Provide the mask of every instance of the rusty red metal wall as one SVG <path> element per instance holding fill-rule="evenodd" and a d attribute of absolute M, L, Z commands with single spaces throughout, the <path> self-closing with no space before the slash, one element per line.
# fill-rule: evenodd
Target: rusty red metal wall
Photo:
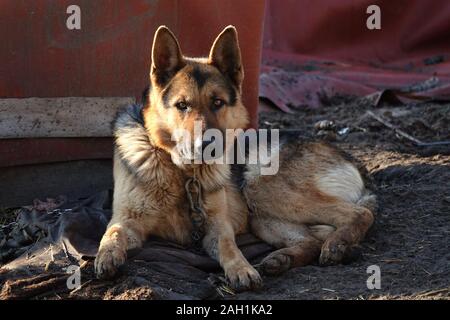
<path fill-rule="evenodd" d="M 139 96 L 147 84 L 150 61 L 150 51 L 154 32 L 159 25 L 164 24 L 170 27 L 179 38 L 184 53 L 188 55 L 207 55 L 215 36 L 228 24 L 236 25 L 239 33 L 246 75 L 244 100 L 251 110 L 256 106 L 258 72 L 261 49 L 264 1 L 216 0 L 134 0 L 130 1 L 108 0 L 64 0 L 16 1 L 10 0 L 0 2 L 0 36 L 2 40 L 0 54 L 0 96 L 7 97 L 109 96 Z M 66 26 L 66 7 L 76 4 L 81 7 L 81 30 L 68 30 Z"/>
<path fill-rule="evenodd" d="M 412 59 L 450 51 L 450 2 L 446 0 L 425 1 L 421 0 L 323 0 L 319 1 L 309 0 L 267 0 L 267 11 L 264 35 L 264 48 L 273 51 L 347 61 L 353 61 L 378 64 L 384 64 Z M 367 30 L 366 21 L 369 16 L 366 11 L 371 4 L 379 6 L 381 13 L 381 30 Z"/>
<path fill-rule="evenodd" d="M 207 55 L 215 37 L 226 25 L 233 24 L 238 28 L 245 70 L 244 101 L 251 114 L 253 126 L 257 124 L 258 81 L 262 39 L 264 1 L 216 0 L 133 0 L 129 1 L 111 0 L 55 0 L 21 1 L 9 0 L 0 2 L 0 79 L 0 98 L 19 97 L 116 96 L 133 96 L 138 98 L 148 82 L 151 44 L 154 32 L 159 25 L 164 24 L 171 28 L 178 37 L 184 53 L 188 55 Z M 76 154 L 82 154 L 86 157 L 111 157 L 111 142 L 102 140 L 95 142 L 101 153 L 90 153 L 91 147 L 82 147 L 94 141 L 81 139 L 42 139 L 32 142 L 0 140 L 0 166 L 29 163 L 31 157 L 39 162 L 69 160 Z M 68 30 L 66 26 L 68 5 L 78 5 L 81 9 L 81 30 Z M 6 155 L 14 151 L 19 153 L 13 157 Z M 79 152 L 64 153 L 68 148 Z M 32 149 L 21 149 L 20 145 L 26 145 Z"/>

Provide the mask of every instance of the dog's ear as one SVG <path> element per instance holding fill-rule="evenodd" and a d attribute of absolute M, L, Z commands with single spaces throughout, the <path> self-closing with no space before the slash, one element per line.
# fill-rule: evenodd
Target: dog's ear
<path fill-rule="evenodd" d="M 152 49 L 152 62 L 150 74 L 152 83 L 160 87 L 164 86 L 185 64 L 182 55 L 177 39 L 171 31 L 165 26 L 160 26 L 157 30 L 154 37 Z"/>
<path fill-rule="evenodd" d="M 235 27 L 230 25 L 223 30 L 218 36 L 214 42 L 209 55 L 209 63 L 215 66 L 226 76 L 232 81 L 237 88 L 240 88 L 244 75 L 241 59 L 241 54 L 238 42 L 238 35 Z"/>

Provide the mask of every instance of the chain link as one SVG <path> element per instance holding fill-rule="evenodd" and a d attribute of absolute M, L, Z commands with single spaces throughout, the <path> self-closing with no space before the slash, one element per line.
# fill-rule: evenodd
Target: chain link
<path fill-rule="evenodd" d="M 205 225 L 206 215 L 203 204 L 202 200 L 201 189 L 201 185 L 194 175 L 194 177 L 190 178 L 186 181 L 185 187 L 190 207 L 189 213 L 193 229 L 191 237 L 196 247 L 202 247 L 201 242 L 205 234 Z"/>

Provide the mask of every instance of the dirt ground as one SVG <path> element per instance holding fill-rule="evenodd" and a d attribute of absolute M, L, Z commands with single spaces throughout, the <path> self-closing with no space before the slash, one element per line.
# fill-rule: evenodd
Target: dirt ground
<path fill-rule="evenodd" d="M 334 121 L 335 127 L 334 131 L 322 132 L 318 135 L 332 141 L 362 161 L 374 178 L 379 205 L 374 225 L 362 245 L 361 256 L 351 264 L 328 267 L 311 266 L 294 269 L 277 278 L 266 278 L 264 291 L 259 293 L 242 293 L 236 298 L 247 299 L 440 299 L 450 299 L 450 145 L 419 148 L 367 114 L 368 108 L 356 102 L 351 104 L 331 106 L 318 110 L 300 110 L 293 114 L 274 112 L 265 112 L 260 115 L 260 125 L 265 128 L 300 128 L 308 138 L 318 134 L 313 125 L 322 120 Z M 419 104 L 399 107 L 384 107 L 370 110 L 414 137 L 426 142 L 450 140 L 450 104 Z M 381 290 L 368 290 L 366 283 L 368 277 L 367 268 L 370 264 L 379 266 L 381 274 Z M 349 127 L 349 133 L 341 135 L 333 133 Z"/>
<path fill-rule="evenodd" d="M 226 299 L 450 299 L 450 145 L 418 147 L 366 113 L 369 108 L 358 102 L 344 103 L 315 110 L 301 108 L 294 114 L 287 114 L 275 110 L 262 112 L 260 116 L 260 124 L 262 128 L 300 129 L 305 137 L 330 140 L 349 152 L 366 166 L 374 179 L 379 206 L 374 225 L 361 246 L 361 255 L 349 264 L 329 267 L 309 266 L 290 270 L 281 276 L 264 279 L 264 288 L 256 292 L 246 292 L 226 297 Z M 400 106 L 387 106 L 370 110 L 407 133 L 425 142 L 450 140 L 450 104 L 423 104 Z M 84 288 L 77 299 L 114 299 L 165 298 L 147 287 L 118 281 L 107 285 L 93 281 Z M 368 278 L 367 267 L 372 265 L 379 266 L 381 274 L 381 289 L 368 290 L 366 282 Z M 334 121 L 326 130 L 317 130 L 314 125 L 321 120 Z M 62 294 L 52 298 L 70 298 Z"/>

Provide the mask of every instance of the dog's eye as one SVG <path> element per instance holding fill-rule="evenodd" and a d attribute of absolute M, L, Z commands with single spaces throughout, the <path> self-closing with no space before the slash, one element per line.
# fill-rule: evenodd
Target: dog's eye
<path fill-rule="evenodd" d="M 177 108 L 181 111 L 185 111 L 184 112 L 188 110 L 189 109 L 189 105 L 185 102 L 183 101 L 181 101 L 175 104 L 176 108 Z"/>
<path fill-rule="evenodd" d="M 218 109 L 225 105 L 225 101 L 221 99 L 215 98 L 213 101 L 213 105 L 215 109 Z"/>

